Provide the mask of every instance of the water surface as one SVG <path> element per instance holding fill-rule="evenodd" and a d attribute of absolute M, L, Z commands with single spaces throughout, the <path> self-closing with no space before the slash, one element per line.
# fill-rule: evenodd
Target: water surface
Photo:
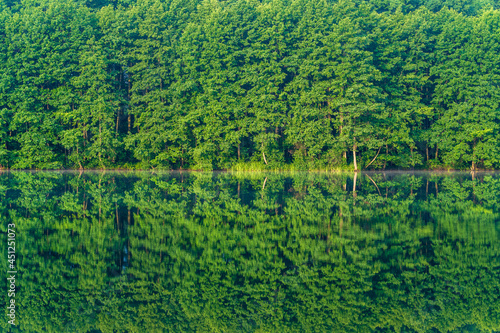
<path fill-rule="evenodd" d="M 17 232 L 17 325 L 14 329 L 3 319 L 0 326 L 15 332 L 382 332 L 500 332 L 500 175 L 492 173 L 453 173 L 271 174 L 103 172 L 0 172 L 1 267 L 7 272 L 7 223 L 15 223 Z M 7 282 L 3 279 L 2 291 L 7 289 Z"/>

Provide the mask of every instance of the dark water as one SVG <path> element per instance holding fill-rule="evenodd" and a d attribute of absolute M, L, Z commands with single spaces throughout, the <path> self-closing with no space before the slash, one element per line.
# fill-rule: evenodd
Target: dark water
<path fill-rule="evenodd" d="M 22 332 L 489 332 L 500 331 L 500 174 L 383 173 L 328 175 L 324 174 L 130 173 L 101 173 L 13 172 L 0 174 L 1 269 L 7 274 L 7 224 L 16 224 L 16 327 L 9 325 L 6 315 L 0 324 L 5 331 Z M 3 298 L 7 303 L 7 281 L 2 279 Z"/>

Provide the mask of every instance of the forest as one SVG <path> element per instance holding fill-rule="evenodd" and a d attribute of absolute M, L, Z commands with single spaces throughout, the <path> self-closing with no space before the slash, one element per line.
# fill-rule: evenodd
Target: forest
<path fill-rule="evenodd" d="M 500 168 L 500 2 L 496 0 L 187 0 L 0 0 L 0 169 L 102 169 L 106 168 L 217 170 L 326 170 L 431 169 L 489 170 Z"/>
<path fill-rule="evenodd" d="M 0 172 L 0 241 L 6 244 L 8 223 L 16 224 L 18 283 L 16 293 L 17 323 L 9 332 L 284 332 L 390 332 L 423 333 L 500 332 L 500 179 L 498 175 L 412 175 L 304 173 L 291 177 L 278 173 L 262 174 L 194 173 L 190 174 L 102 173 Z M 8 267 L 5 245 L 1 248 L 0 265 Z M 2 278 L 0 288 L 6 291 L 8 281 Z M 3 319 L 0 326 L 7 331 L 10 325 Z M 8 300 L 7 293 L 2 293 L 2 304 Z"/>

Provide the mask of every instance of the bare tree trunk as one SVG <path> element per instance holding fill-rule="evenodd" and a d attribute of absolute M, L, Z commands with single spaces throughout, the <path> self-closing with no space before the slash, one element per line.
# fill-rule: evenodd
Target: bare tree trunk
<path fill-rule="evenodd" d="M 475 150 L 476 142 L 476 138 L 474 139 L 473 148 L 472 161 L 471 170 L 474 171 L 476 170 L 475 159 Z"/>
<path fill-rule="evenodd" d="M 374 158 L 371 160 L 369 164 L 364 167 L 365 169 L 369 166 L 375 161 L 379 154 L 382 147 L 383 146 L 381 146 L 378 151 Z"/>
<path fill-rule="evenodd" d="M 354 170 L 357 171 L 358 171 L 356 157 L 356 152 L 354 147 L 353 151 L 354 165 Z"/>
<path fill-rule="evenodd" d="M 356 149 L 357 147 L 355 142 L 353 145 L 353 153 L 354 167 L 354 171 L 358 171 L 357 164 L 356 153 Z M 355 136 L 354 138 L 354 143 L 355 141 Z"/>

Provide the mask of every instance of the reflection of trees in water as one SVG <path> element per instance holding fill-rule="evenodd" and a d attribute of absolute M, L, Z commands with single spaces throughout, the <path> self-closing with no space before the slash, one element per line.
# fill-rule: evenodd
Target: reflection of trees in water
<path fill-rule="evenodd" d="M 25 331 L 157 331 L 401 331 L 500 330 L 499 207 L 500 178 L 491 175 L 459 176 L 386 174 L 357 175 L 354 197 L 354 179 L 350 175 L 278 174 L 233 175 L 229 174 L 127 174 L 8 173 L 0 175 L 0 222 L 16 222 L 18 233 L 19 291 L 16 298 L 20 305 L 18 314 Z"/>

